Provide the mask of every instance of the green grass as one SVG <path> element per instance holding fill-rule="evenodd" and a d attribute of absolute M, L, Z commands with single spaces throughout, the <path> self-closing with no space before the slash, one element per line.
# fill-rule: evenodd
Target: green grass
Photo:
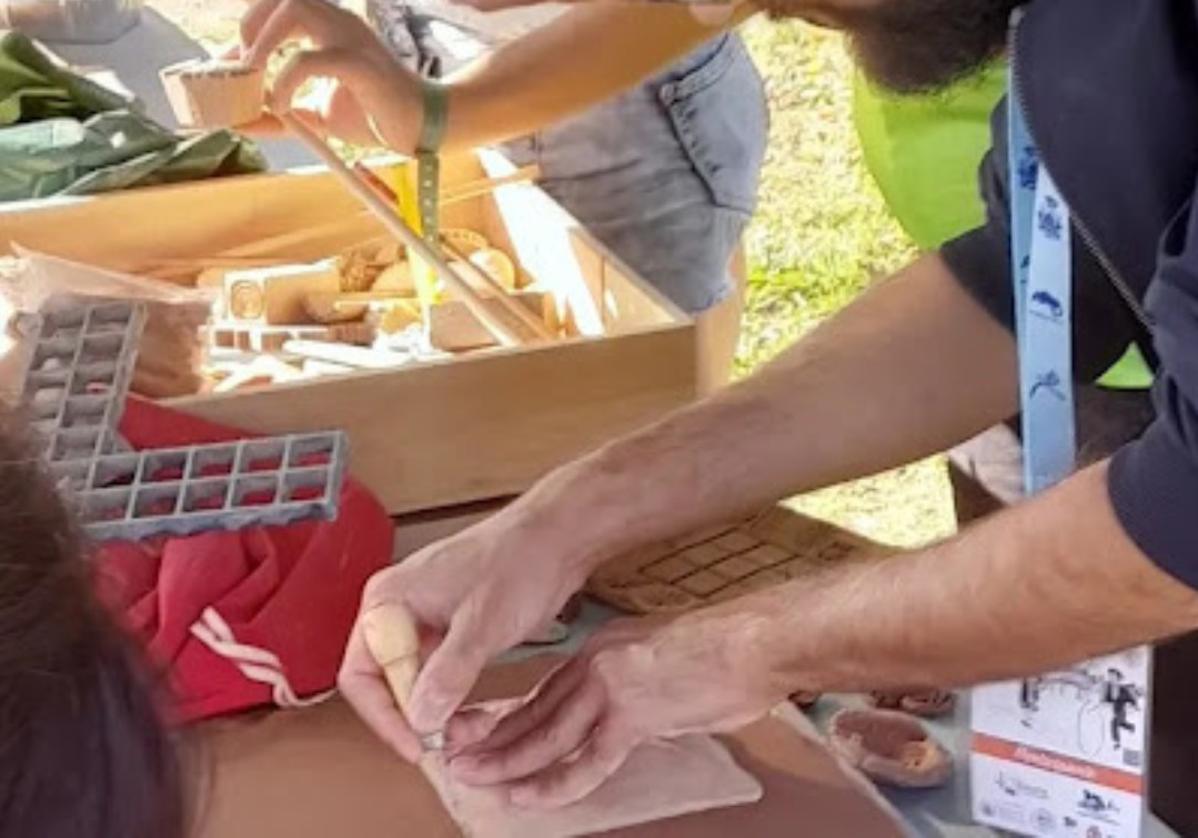
<path fill-rule="evenodd" d="M 737 368 L 741 376 L 766 361 L 859 294 L 870 282 L 909 262 L 915 250 L 887 210 L 862 161 L 852 122 L 852 65 L 838 36 L 798 24 L 777 24 L 758 20 L 746 27 L 746 38 L 767 84 L 772 120 L 770 146 L 761 190 L 759 211 L 749 231 L 750 284 Z M 916 545 L 951 533 L 954 523 L 942 460 L 936 459 L 863 481 L 795 499 L 795 507 L 891 544 Z"/>

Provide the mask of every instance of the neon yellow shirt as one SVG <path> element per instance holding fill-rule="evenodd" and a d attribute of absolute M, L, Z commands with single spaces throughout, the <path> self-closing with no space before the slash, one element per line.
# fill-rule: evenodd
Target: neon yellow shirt
<path fill-rule="evenodd" d="M 866 165 L 899 223 L 922 250 L 929 251 L 983 223 L 986 211 L 977 187 L 977 170 L 991 143 L 990 116 L 1006 90 L 1007 68 L 1005 61 L 999 61 L 945 91 L 926 95 L 901 95 L 882 90 L 858 73 L 855 83 L 854 117 Z M 1137 346 L 1132 345 L 1122 359 L 1099 380 L 1099 385 L 1112 389 L 1145 389 L 1151 386 L 1153 375 Z"/>

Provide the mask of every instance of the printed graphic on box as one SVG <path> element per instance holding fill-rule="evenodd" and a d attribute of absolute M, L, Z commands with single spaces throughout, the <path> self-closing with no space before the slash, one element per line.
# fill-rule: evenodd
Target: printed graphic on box
<path fill-rule="evenodd" d="M 1020 681 L 987 686 L 973 691 L 973 730 L 1019 744 L 1030 745 L 1103 766 L 1140 774 L 1144 765 L 1150 656 L 1147 650 L 1139 649 L 1083 663 L 1069 670 Z"/>
<path fill-rule="evenodd" d="M 972 699 L 973 754 L 971 760 L 974 812 L 977 821 L 1028 836 L 1061 835 L 1082 838 L 1127 838 L 1138 836 L 1143 815 L 1151 656 L 1149 649 L 1138 649 L 1083 663 L 1069 669 L 1029 679 L 975 688 Z"/>
<path fill-rule="evenodd" d="M 1062 838 L 1139 838 L 1143 813 L 1141 795 L 1105 785 L 1102 781 L 1108 779 L 1099 772 L 1095 782 L 977 753 L 971 761 L 971 779 L 974 791 L 974 816 L 979 822 L 992 827 L 1030 836 L 1058 836 Z"/>

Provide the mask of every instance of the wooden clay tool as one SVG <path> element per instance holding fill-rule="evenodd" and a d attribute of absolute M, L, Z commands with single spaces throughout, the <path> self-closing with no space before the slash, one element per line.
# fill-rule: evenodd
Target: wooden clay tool
<path fill-rule="evenodd" d="M 415 622 L 409 612 L 400 605 L 391 603 L 378 606 L 367 612 L 362 618 L 364 635 L 367 646 L 375 660 L 383 670 L 386 680 L 398 707 L 406 715 L 411 695 L 419 670 L 419 640 Z M 440 751 L 443 747 L 443 734 L 432 734 L 422 739 L 422 745 L 426 751 Z"/>

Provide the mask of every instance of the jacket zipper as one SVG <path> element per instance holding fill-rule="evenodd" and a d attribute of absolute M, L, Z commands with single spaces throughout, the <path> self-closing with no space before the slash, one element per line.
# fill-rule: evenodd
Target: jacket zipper
<path fill-rule="evenodd" d="M 1066 199 L 1070 209 L 1073 224 L 1087 249 L 1096 260 L 1117 292 L 1144 329 L 1151 335 L 1152 320 L 1118 269 L 1101 248 L 1092 232 L 1075 210 L 1073 204 Z M 1022 15 L 1017 12 L 1013 19 L 1011 30 L 1011 67 L 1012 83 L 1017 93 L 1018 104 L 1030 137 L 1037 148 L 1033 126 L 1026 104 L 1026 98 L 1020 71 L 1020 52 L 1019 23 Z M 1064 189 L 1058 181 L 1057 187 L 1064 193 Z"/>

